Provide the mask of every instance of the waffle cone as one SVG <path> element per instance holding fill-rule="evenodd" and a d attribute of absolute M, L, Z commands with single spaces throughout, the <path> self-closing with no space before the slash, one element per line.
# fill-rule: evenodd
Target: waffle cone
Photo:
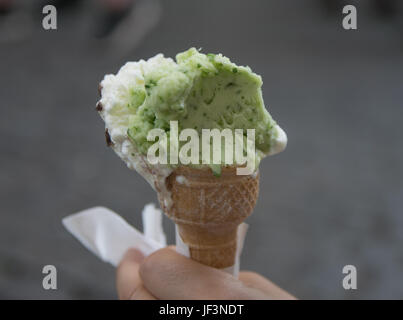
<path fill-rule="evenodd" d="M 224 268 L 234 265 L 236 253 L 238 226 L 252 213 L 258 196 L 259 186 L 259 174 L 247 176 L 236 175 L 236 168 L 232 167 L 223 168 L 221 177 L 214 176 L 210 168 L 198 169 L 186 167 L 179 167 L 168 177 L 166 183 L 172 197 L 172 203 L 171 207 L 166 207 L 161 196 L 159 195 L 160 204 L 167 216 L 177 224 L 179 233 L 184 243 L 188 245 L 191 258 L 203 264 L 217 268 Z"/>

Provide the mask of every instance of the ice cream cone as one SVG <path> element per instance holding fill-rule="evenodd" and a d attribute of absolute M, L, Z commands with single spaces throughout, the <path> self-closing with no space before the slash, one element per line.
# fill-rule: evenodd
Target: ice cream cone
<path fill-rule="evenodd" d="M 188 167 L 179 167 L 168 177 L 166 183 L 172 197 L 172 205 L 167 207 L 160 193 L 159 198 L 160 204 L 167 216 L 177 224 L 180 235 L 184 243 L 188 245 L 191 258 L 203 264 L 217 268 L 225 268 L 234 265 L 236 253 L 237 237 L 237 228 L 253 211 L 258 196 L 259 186 L 259 174 L 246 176 L 242 175 L 236 175 L 236 168 L 232 167 L 223 168 L 220 177 L 214 176 L 210 168 L 196 169 Z"/>

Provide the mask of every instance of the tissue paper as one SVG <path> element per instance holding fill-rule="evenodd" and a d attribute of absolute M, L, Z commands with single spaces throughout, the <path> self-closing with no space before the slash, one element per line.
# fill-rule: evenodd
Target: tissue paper
<path fill-rule="evenodd" d="M 126 251 L 130 248 L 134 248 L 138 249 L 146 256 L 159 249 L 166 247 L 166 237 L 162 225 L 162 217 L 163 213 L 153 204 L 147 204 L 144 208 L 142 213 L 143 225 L 143 233 L 127 223 L 121 216 L 109 209 L 104 207 L 94 207 L 65 217 L 62 221 L 67 230 L 74 236 L 90 251 L 104 261 L 110 263 L 116 267 L 123 257 Z M 236 260 L 234 266 L 222 270 L 229 273 L 237 277 L 239 272 L 240 256 L 248 226 L 247 224 L 243 223 L 238 227 L 237 247 Z M 189 248 L 182 240 L 176 227 L 176 249 L 178 253 L 189 257 Z"/>

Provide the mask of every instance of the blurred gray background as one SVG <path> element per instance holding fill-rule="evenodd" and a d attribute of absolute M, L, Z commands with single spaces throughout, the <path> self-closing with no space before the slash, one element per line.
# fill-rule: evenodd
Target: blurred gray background
<path fill-rule="evenodd" d="M 155 193 L 137 173 L 128 171 L 125 165 L 104 143 L 104 124 L 94 109 L 98 98 L 97 87 L 104 74 L 116 72 L 125 61 L 151 57 L 160 51 L 170 57 L 192 46 L 203 48 L 203 52 L 221 52 L 237 64 L 248 65 L 264 78 L 263 93 L 267 109 L 288 134 L 289 143 L 285 152 L 262 161 L 260 197 L 255 212 L 248 220 L 250 226 L 242 259 L 242 268 L 257 271 L 298 297 L 316 299 L 403 298 L 403 152 L 402 148 L 403 90 L 403 14 L 379 5 L 379 1 L 347 1 L 358 6 L 358 31 L 346 31 L 341 27 L 342 15 L 339 1 L 303 0 L 244 0 L 161 0 L 146 4 L 137 0 L 129 29 L 98 39 L 94 38 L 93 29 L 99 13 L 96 1 L 86 1 L 75 8 L 59 9 L 58 31 L 46 31 L 41 28 L 41 13 L 36 1 L 21 3 L 14 12 L 0 18 L 0 151 L 0 298 L 81 299 L 116 299 L 114 269 L 91 254 L 62 227 L 61 220 L 66 215 L 97 205 L 103 205 L 119 213 L 132 224 L 141 228 L 141 211 L 145 204 L 157 201 Z M 342 267 L 348 264 L 356 265 L 358 272 L 358 290 L 348 292 L 342 288 Z M 42 290 L 42 266 L 54 264 L 58 271 L 58 291 Z M 172 223 L 165 220 L 170 242 L 174 241 Z"/>

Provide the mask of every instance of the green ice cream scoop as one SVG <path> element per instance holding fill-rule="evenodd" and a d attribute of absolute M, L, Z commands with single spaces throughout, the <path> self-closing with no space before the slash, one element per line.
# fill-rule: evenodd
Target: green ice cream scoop
<path fill-rule="evenodd" d="M 177 121 L 179 130 L 188 129 L 195 129 L 199 134 L 204 129 L 229 129 L 233 131 L 237 129 L 255 129 L 255 143 L 257 164 L 263 156 L 282 151 L 285 147 L 287 139 L 285 133 L 275 122 L 265 108 L 261 90 L 262 79 L 248 67 L 238 66 L 221 54 L 203 54 L 194 47 L 177 55 L 176 62 L 161 55 L 155 57 L 147 61 L 140 61 L 137 72 L 142 81 L 129 81 L 126 90 L 123 106 L 121 104 L 114 110 L 108 110 L 111 114 L 119 112 L 130 115 L 124 123 L 127 128 L 127 134 L 131 142 L 140 153 L 146 155 L 150 147 L 155 142 L 146 140 L 150 130 L 157 128 L 164 130 L 169 138 L 170 132 L 170 121 Z"/>

